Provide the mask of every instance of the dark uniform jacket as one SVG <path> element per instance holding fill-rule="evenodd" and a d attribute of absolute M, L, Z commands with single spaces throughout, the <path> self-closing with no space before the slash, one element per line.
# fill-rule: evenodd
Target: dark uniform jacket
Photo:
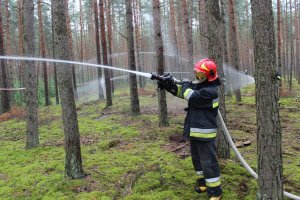
<path fill-rule="evenodd" d="M 177 92 L 177 96 L 185 99 L 188 103 L 187 113 L 184 125 L 184 139 L 188 139 L 206 141 L 215 140 L 217 133 L 217 122 L 216 118 L 218 110 L 218 90 L 219 80 L 212 82 L 205 81 L 204 83 L 200 83 L 196 85 L 191 86 L 190 84 L 177 85 L 178 89 Z"/>

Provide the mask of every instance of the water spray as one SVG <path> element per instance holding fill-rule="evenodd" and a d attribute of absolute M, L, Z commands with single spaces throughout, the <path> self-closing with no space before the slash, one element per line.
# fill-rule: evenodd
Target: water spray
<path fill-rule="evenodd" d="M 94 67 L 108 69 L 120 71 L 131 73 L 149 78 L 153 77 L 151 73 L 141 72 L 131 70 L 123 69 L 120 68 L 103 65 L 88 63 L 72 61 L 63 60 L 55 59 L 42 58 L 32 57 L 28 57 L 10 56 L 0 56 L 0 59 L 9 60 L 13 60 L 32 61 L 47 62 L 60 63 L 78 65 L 82 65 Z"/>

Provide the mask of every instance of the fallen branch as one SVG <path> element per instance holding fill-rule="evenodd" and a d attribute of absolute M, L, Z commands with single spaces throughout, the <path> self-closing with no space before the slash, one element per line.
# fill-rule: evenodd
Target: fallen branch
<path fill-rule="evenodd" d="M 173 152 L 174 152 L 178 150 L 183 148 L 184 147 L 189 144 L 189 141 L 185 143 L 186 144 L 181 145 L 176 148 L 170 151 Z"/>

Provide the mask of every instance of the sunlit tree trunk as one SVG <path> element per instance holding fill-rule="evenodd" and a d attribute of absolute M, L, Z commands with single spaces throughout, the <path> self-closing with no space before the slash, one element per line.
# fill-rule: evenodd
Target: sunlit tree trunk
<path fill-rule="evenodd" d="M 80 144 L 80 138 L 77 117 L 72 78 L 72 69 L 66 64 L 61 63 L 57 63 L 58 73 L 58 81 L 60 89 L 60 94 L 62 109 L 62 116 L 64 125 L 65 141 L 65 175 L 68 177 L 73 179 L 82 178 L 85 176 L 83 172 L 82 165 L 81 153 Z M 61 1 L 53 0 L 53 12 L 55 36 L 55 44 L 57 52 L 57 58 L 63 60 L 70 60 L 72 57 L 72 49 L 69 48 L 68 41 L 69 37 L 68 35 L 66 19 L 66 15 L 68 8 L 67 1 Z"/>
<path fill-rule="evenodd" d="M 132 6 L 132 0 L 127 0 L 126 3 L 126 13 L 127 31 L 127 35 L 128 55 L 128 61 L 129 69 L 135 71 L 136 71 L 134 47 L 133 27 L 133 23 Z M 138 96 L 137 83 L 137 79 L 135 74 L 131 74 L 130 73 L 129 78 L 131 105 L 131 110 L 133 115 L 137 115 L 140 114 L 139 100 Z"/>
<path fill-rule="evenodd" d="M 94 13 L 95 31 L 95 36 L 96 50 L 97 64 L 101 64 L 101 60 L 100 43 L 99 25 L 99 18 L 98 7 L 97 3 L 98 4 L 97 0 L 93 0 L 94 7 L 93 5 Z M 99 99 L 103 99 L 104 98 L 104 94 L 102 85 L 101 81 L 102 77 L 102 68 L 97 68 L 98 84 L 98 93 Z"/>
<path fill-rule="evenodd" d="M 235 21 L 234 2 L 234 0 L 228 0 L 228 4 L 229 22 L 229 39 L 230 45 L 229 43 L 230 48 L 231 64 L 238 72 L 239 70 L 239 53 L 238 46 L 237 33 L 237 29 Z M 236 84 L 237 86 L 234 90 L 235 95 L 236 99 L 237 102 L 241 102 L 241 94 L 239 86 L 239 83 L 240 81 L 238 76 L 234 76 L 236 77 L 232 77 L 231 84 Z"/>
<path fill-rule="evenodd" d="M 5 60 L 1 59 L 0 62 L 1 71 L 0 72 L 0 88 L 5 88 L 1 91 L 0 89 L 2 99 L 0 112 L 1 110 L 4 114 L 4 112 L 8 112 L 10 109 L 10 99 L 9 92 L 8 90 L 4 90 L 7 89 L 8 87 L 8 80 L 6 67 L 5 62 Z M 5 55 L 4 48 L 4 38 L 2 18 L 2 10 L 0 9 L 0 55 L 4 56 Z M 2 7 L 2 0 L 0 0 L 0 8 L 3 8 Z"/>
<path fill-rule="evenodd" d="M 279 114 L 279 103 L 278 82 L 274 76 L 276 68 L 275 36 L 274 31 L 274 20 L 271 0 L 251 0 L 252 10 L 253 29 L 254 41 L 254 51 L 256 71 L 256 96 L 257 126 L 258 158 L 258 186 L 257 199 L 260 200 L 270 199 L 275 200 L 283 200 L 283 178 L 282 174 L 283 170 L 282 163 L 282 147 L 281 128 Z"/>
<path fill-rule="evenodd" d="M 37 111 L 38 107 L 37 88 L 37 77 L 35 69 L 35 63 L 32 61 L 24 61 L 24 85 L 26 89 L 25 91 L 26 113 L 26 133 L 27 137 L 26 142 L 26 148 L 33 148 L 39 146 L 38 118 L 38 114 Z M 35 44 L 34 21 L 34 4 L 33 0 L 24 0 L 24 42 L 25 56 L 33 57 L 35 54 Z"/>
<path fill-rule="evenodd" d="M 156 64 L 157 68 L 157 72 L 160 76 L 164 74 L 164 51 L 162 38 L 161 25 L 161 17 L 160 4 L 159 0 L 152 0 L 153 10 L 153 15 L 154 31 L 155 45 L 154 43 L 156 54 L 157 59 Z M 167 107 L 166 94 L 165 90 L 158 90 L 158 94 L 159 114 L 159 126 L 160 126 L 164 127 L 169 125 Z"/>
<path fill-rule="evenodd" d="M 40 39 L 39 37 L 40 43 L 40 50 L 41 56 L 42 58 L 46 58 L 46 54 L 45 39 L 44 31 L 43 27 L 42 12 L 42 5 L 41 0 L 38 0 L 37 5 L 38 3 L 38 11 L 39 29 L 39 33 Z M 48 81 L 47 67 L 47 63 L 46 62 L 42 62 L 44 79 L 44 88 L 45 102 L 45 106 L 49 106 L 50 104 L 49 98 Z"/>
<path fill-rule="evenodd" d="M 100 0 L 99 8 L 100 14 L 100 20 L 101 38 L 101 43 L 103 59 L 103 63 L 104 65 L 108 65 L 107 49 L 106 38 L 105 24 L 104 17 L 104 0 Z M 112 106 L 112 100 L 111 89 L 110 74 L 110 70 L 108 69 L 104 69 L 105 86 L 106 96 L 106 107 Z"/>

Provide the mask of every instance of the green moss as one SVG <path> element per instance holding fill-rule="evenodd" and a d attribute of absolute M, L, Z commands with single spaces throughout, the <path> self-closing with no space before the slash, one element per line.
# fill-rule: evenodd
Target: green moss
<path fill-rule="evenodd" d="M 120 90 L 115 93 L 112 107 L 105 108 L 106 102 L 102 100 L 78 105 L 77 110 L 80 134 L 83 142 L 81 147 L 84 171 L 90 175 L 83 179 L 73 180 L 64 177 L 64 168 L 65 154 L 63 145 L 64 135 L 60 106 L 53 106 L 39 109 L 40 135 L 40 147 L 29 150 L 25 150 L 25 121 L 21 119 L 12 119 L 1 123 L 0 142 L 0 191 L 1 199 L 84 199 L 98 199 L 103 200 L 114 199 L 187 199 L 207 199 L 206 194 L 196 194 L 193 187 L 196 177 L 192 164 L 191 158 L 182 159 L 177 155 L 167 151 L 161 147 L 170 142 L 169 137 L 175 134 L 181 134 L 185 115 L 181 108 L 186 107 L 186 102 L 174 101 L 174 97 L 167 95 L 168 99 L 177 106 L 172 111 L 170 117 L 170 126 L 162 128 L 158 127 L 157 102 L 157 96 L 153 86 L 145 89 L 149 95 L 140 95 L 140 105 L 145 112 L 138 116 L 130 116 L 130 99 L 127 90 Z M 294 155 L 284 154 L 284 166 L 285 188 L 292 192 L 297 192 L 300 188 L 299 178 L 300 171 L 299 167 L 300 163 L 298 146 L 299 112 L 291 111 L 287 108 L 281 109 L 282 123 L 286 134 L 282 136 L 289 145 L 283 145 L 284 151 L 290 152 Z M 236 104 L 234 98 L 226 100 L 228 119 L 232 136 L 239 139 L 249 138 L 255 140 L 256 122 L 254 87 L 250 86 L 242 90 L 242 104 Z M 231 160 L 226 161 L 220 160 L 222 183 L 224 194 L 224 199 L 256 199 L 257 184 L 232 153 Z M 256 142 L 247 147 L 239 149 L 246 160 L 255 170 L 257 165 Z M 281 97 L 283 106 L 299 106 L 294 97 Z"/>

